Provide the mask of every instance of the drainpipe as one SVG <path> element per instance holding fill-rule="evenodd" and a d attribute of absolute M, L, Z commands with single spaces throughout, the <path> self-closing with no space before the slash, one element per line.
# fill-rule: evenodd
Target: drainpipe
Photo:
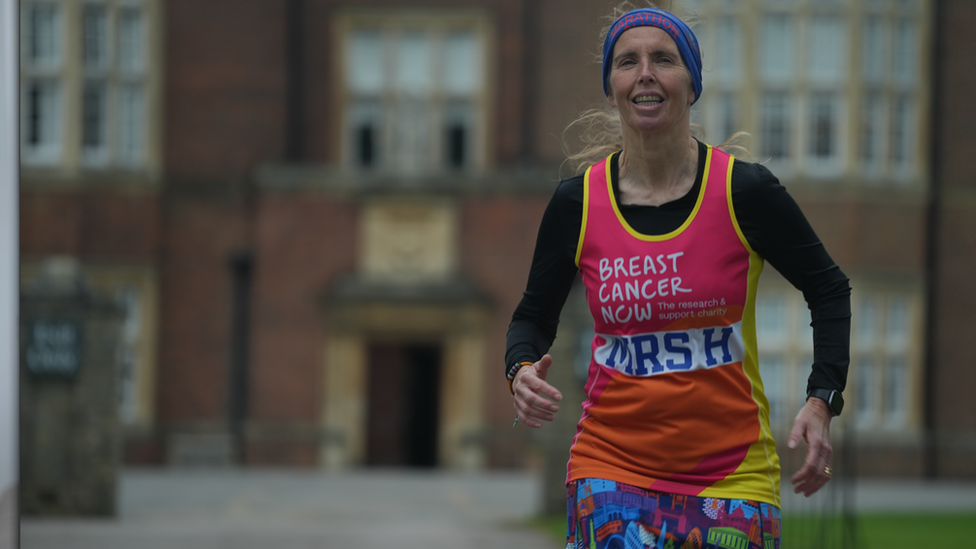
<path fill-rule="evenodd" d="M 926 301 L 928 306 L 925 329 L 925 360 L 923 376 L 923 392 L 924 396 L 923 413 L 924 436 L 923 473 L 926 478 L 933 479 L 939 476 L 939 451 L 936 433 L 936 394 L 937 366 L 936 339 L 938 335 L 938 286 L 940 271 L 940 244 L 943 198 L 943 181 L 941 155 L 943 148 L 943 136 L 942 131 L 944 111 L 940 98 L 944 88 L 944 75 L 945 39 L 938 29 L 944 28 L 945 12 L 945 0 L 934 0 L 930 34 L 933 38 L 931 58 L 932 75 L 931 112 L 931 134 L 929 154 L 929 195 L 926 225 Z"/>

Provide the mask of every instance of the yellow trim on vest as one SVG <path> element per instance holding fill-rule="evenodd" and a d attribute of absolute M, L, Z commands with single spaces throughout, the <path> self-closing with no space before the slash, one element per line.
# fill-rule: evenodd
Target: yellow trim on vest
<path fill-rule="evenodd" d="M 732 172 L 736 158 L 730 154 L 726 183 L 726 193 L 728 209 L 734 229 L 741 243 L 749 253 L 749 268 L 746 305 L 743 314 L 743 336 L 746 352 L 743 362 L 743 370 L 753 387 L 752 398 L 758 405 L 761 437 L 765 442 L 760 450 L 758 441 L 750 447 L 749 454 L 764 457 L 768 465 L 767 476 L 775 498 L 774 505 L 781 506 L 780 479 L 772 475 L 779 470 L 779 460 L 769 422 L 769 404 L 759 370 L 759 362 L 755 319 L 756 315 L 755 305 L 759 279 L 764 267 L 764 260 L 750 245 L 743 232 L 736 216 L 732 196 Z"/>
<path fill-rule="evenodd" d="M 706 145 L 707 150 L 706 154 L 705 167 L 702 179 L 702 184 L 694 207 L 691 213 L 681 226 L 669 233 L 662 235 L 647 235 L 640 233 L 631 227 L 626 221 L 621 213 L 612 189 L 612 183 L 610 175 L 610 157 L 608 157 L 606 171 L 607 189 L 612 206 L 619 222 L 631 236 L 643 241 L 654 242 L 659 242 L 671 239 L 680 234 L 689 227 L 694 220 L 700 208 L 704 198 L 709 176 L 710 166 L 712 158 L 712 146 Z"/>
<path fill-rule="evenodd" d="M 584 239 L 587 226 L 590 189 L 590 173 L 593 166 L 589 166 L 585 172 L 583 184 L 583 196 L 582 215 L 578 243 L 575 258 L 575 264 L 579 269 L 580 263 L 580 259 L 583 247 Z"/>
<path fill-rule="evenodd" d="M 735 210 L 732 205 L 732 168 L 736 158 L 730 155 L 728 170 L 725 177 L 725 194 L 733 227 L 743 246 L 749 253 L 749 270 L 745 308 L 742 313 L 742 337 L 746 353 L 742 360 L 742 369 L 752 387 L 752 399 L 758 405 L 760 440 L 750 445 L 746 457 L 735 472 L 702 491 L 701 497 L 732 497 L 741 498 L 745 495 L 778 506 L 782 505 L 779 477 L 780 465 L 779 456 L 776 452 L 776 443 L 769 425 L 769 401 L 766 396 L 759 370 L 759 358 L 756 329 L 756 296 L 759 286 L 759 278 L 762 273 L 764 264 L 763 258 L 749 245 L 735 216 Z M 768 483 L 774 500 L 768 501 L 764 491 L 755 491 L 743 492 L 742 479 L 746 468 L 754 465 L 759 460 L 766 461 L 765 479 Z"/>
<path fill-rule="evenodd" d="M 748 250 L 751 255 L 757 253 L 752 249 L 742 231 L 735 212 L 732 196 L 732 173 L 734 164 L 736 159 L 733 155 L 729 155 L 729 159 L 728 170 L 726 178 L 726 192 L 727 204 L 731 220 L 735 231 L 742 245 Z"/>

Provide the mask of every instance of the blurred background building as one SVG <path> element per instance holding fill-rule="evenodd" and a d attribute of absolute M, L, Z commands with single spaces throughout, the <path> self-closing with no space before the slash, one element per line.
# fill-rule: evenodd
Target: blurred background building
<path fill-rule="evenodd" d="M 126 313 L 119 362 L 125 461 L 130 464 L 240 464 L 338 468 L 378 465 L 474 469 L 529 466 L 536 446 L 525 429 L 511 430 L 512 408 L 502 373 L 505 331 L 525 283 L 539 220 L 560 175 L 565 127 L 585 108 L 603 103 L 597 54 L 602 20 L 616 2 L 603 0 L 21 0 L 21 278 L 26 287 L 49 257 L 76 257 L 94 289 L 112 296 Z M 743 128 L 753 136 L 745 144 L 790 189 L 854 287 L 851 373 L 843 428 L 855 432 L 860 474 L 976 476 L 976 371 L 970 343 L 976 288 L 968 280 L 976 265 L 976 170 L 973 166 L 976 74 L 976 2 L 953 0 L 675 0 L 673 8 L 696 12 L 705 65 L 705 91 L 693 114 L 711 144 Z M 812 352 L 809 314 L 799 293 L 767 267 L 758 304 L 761 367 L 782 439 L 802 401 Z M 584 363 L 591 328 L 577 294 L 567 306 L 556 348 L 566 394 L 577 384 L 571 365 Z M 554 431 L 562 460 L 577 414 L 571 408 Z"/>

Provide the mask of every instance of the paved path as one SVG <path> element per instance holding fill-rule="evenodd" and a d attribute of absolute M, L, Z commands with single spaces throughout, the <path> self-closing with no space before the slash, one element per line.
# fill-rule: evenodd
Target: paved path
<path fill-rule="evenodd" d="M 302 471 L 165 469 L 161 470 L 126 470 L 120 477 L 120 512 L 117 520 L 24 519 L 21 526 L 22 549 L 173 549 L 305 549 L 378 549 L 391 546 L 400 549 L 480 549 L 484 548 L 559 549 L 561 545 L 522 525 L 524 518 L 539 513 L 540 479 L 528 473 L 457 473 L 375 470 L 341 473 Z M 860 511 L 976 511 L 976 483 L 860 480 L 853 495 L 853 505 Z M 784 494 L 784 510 L 815 511 L 835 495 L 825 492 L 809 500 Z"/>
<path fill-rule="evenodd" d="M 234 470 L 200 471 L 171 470 L 127 471 L 120 476 L 120 512 L 118 520 L 78 520 L 24 519 L 21 526 L 22 549 L 42 549 L 70 547 L 74 549 L 218 549 L 305 549 L 378 549 L 391 546 L 400 549 L 484 549 L 502 547 L 533 549 L 559 549 L 559 544 L 522 525 L 523 518 L 536 514 L 540 499 L 539 484 L 535 477 L 524 473 L 484 473 L 476 475 L 393 471 L 373 471 L 336 474 L 300 471 Z"/>

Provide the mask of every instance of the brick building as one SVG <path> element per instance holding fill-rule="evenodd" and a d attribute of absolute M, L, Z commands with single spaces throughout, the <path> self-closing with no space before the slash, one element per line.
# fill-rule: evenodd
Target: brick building
<path fill-rule="evenodd" d="M 127 430 L 126 459 L 135 464 L 241 460 L 247 464 L 308 466 L 427 465 L 462 468 L 520 466 L 526 458 L 526 430 L 511 431 L 511 403 L 501 376 L 505 330 L 525 282 L 539 219 L 560 174 L 564 128 L 581 110 L 603 102 L 595 56 L 601 17 L 615 2 L 535 0 L 348 1 L 334 0 L 21 0 L 24 35 L 21 216 L 22 276 L 26 284 L 49 255 L 80 258 L 94 286 L 116 296 L 128 309 L 121 418 Z M 706 71 L 705 92 L 694 113 L 713 144 L 741 127 L 754 135 L 748 145 L 789 188 L 854 286 L 853 364 L 844 429 L 856 429 L 865 472 L 972 476 L 976 414 L 967 403 L 966 311 L 976 294 L 968 285 L 973 170 L 964 163 L 976 110 L 964 99 L 975 78 L 968 58 L 976 9 L 963 0 L 714 1 L 685 1 L 700 16 Z M 763 373 L 781 431 L 800 404 L 809 360 L 809 316 L 798 293 L 768 268 L 759 302 Z M 575 295 L 553 352 L 573 364 L 588 330 Z"/>

